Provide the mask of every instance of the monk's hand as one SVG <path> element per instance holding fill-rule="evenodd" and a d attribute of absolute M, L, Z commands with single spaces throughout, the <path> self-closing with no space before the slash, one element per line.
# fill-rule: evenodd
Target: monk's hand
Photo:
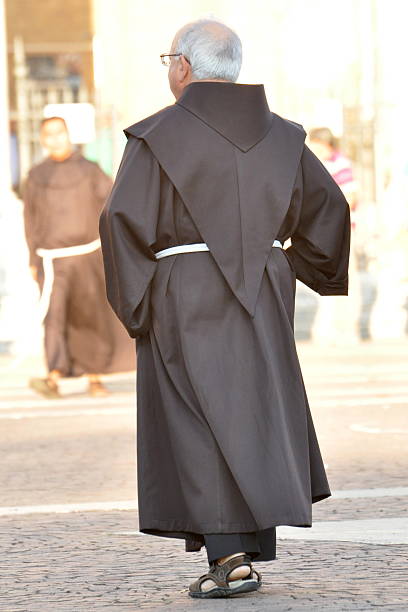
<path fill-rule="evenodd" d="M 37 282 L 38 280 L 38 270 L 36 266 L 30 266 L 30 271 L 33 279 Z"/>

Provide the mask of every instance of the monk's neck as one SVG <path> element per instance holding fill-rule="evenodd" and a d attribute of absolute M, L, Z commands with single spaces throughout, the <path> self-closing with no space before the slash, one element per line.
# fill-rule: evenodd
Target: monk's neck
<path fill-rule="evenodd" d="M 72 149 L 70 150 L 60 154 L 51 153 L 49 156 L 51 160 L 58 162 L 62 162 L 71 157 L 74 151 Z"/>

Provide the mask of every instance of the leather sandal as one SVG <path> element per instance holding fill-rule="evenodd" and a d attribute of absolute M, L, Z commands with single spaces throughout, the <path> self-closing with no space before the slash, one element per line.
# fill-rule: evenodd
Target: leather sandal
<path fill-rule="evenodd" d="M 107 389 L 103 384 L 102 382 L 98 380 L 99 381 L 90 381 L 89 384 L 89 394 L 93 397 L 105 397 L 109 395 L 109 393 Z"/>
<path fill-rule="evenodd" d="M 39 393 L 48 399 L 60 399 L 61 397 L 57 383 L 49 377 L 44 379 L 40 378 L 33 378 L 29 380 L 29 384 L 30 388 Z"/>
<path fill-rule="evenodd" d="M 201 577 L 189 586 L 189 595 L 194 598 L 226 598 L 234 595 L 252 592 L 258 590 L 262 583 L 262 575 L 252 568 L 250 555 L 239 555 L 221 564 L 215 562 L 210 565 L 209 572 Z M 227 580 L 232 571 L 243 566 L 249 567 L 249 573 L 246 578 L 234 580 Z M 202 588 L 203 583 L 208 580 L 213 582 L 214 586 L 204 590 Z"/>

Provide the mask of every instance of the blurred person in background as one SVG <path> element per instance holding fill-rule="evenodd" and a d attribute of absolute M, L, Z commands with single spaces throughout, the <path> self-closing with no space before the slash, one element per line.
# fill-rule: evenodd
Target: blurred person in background
<path fill-rule="evenodd" d="M 408 167 L 400 157 L 385 171 L 385 183 L 381 198 L 381 204 L 379 208 L 379 224 L 381 230 L 377 243 L 377 249 L 380 253 L 377 269 L 378 283 L 378 296 L 372 322 L 373 334 L 377 339 L 387 337 L 400 338 L 405 335 L 407 327 L 406 311 L 408 291 Z"/>
<path fill-rule="evenodd" d="M 135 369 L 134 349 L 114 316 L 106 299 L 103 266 L 98 233 L 98 221 L 101 209 L 111 189 L 112 181 L 95 163 L 87 160 L 72 146 L 65 121 L 59 117 L 43 119 L 40 131 L 41 144 L 48 153 L 48 157 L 30 170 L 23 192 L 25 232 L 29 251 L 29 265 L 33 277 L 41 287 L 40 309 L 44 324 L 44 338 L 48 377 L 30 379 L 30 386 L 45 397 L 60 398 L 58 382 L 61 377 L 87 375 L 89 379 L 89 393 L 93 396 L 104 396 L 108 391 L 99 378 L 101 374 Z"/>
<path fill-rule="evenodd" d="M 351 161 L 343 154 L 339 151 L 338 142 L 329 128 L 325 127 L 314 128 L 308 133 L 309 145 L 310 148 L 320 160 L 342 190 L 350 207 L 351 211 L 355 211 L 357 204 L 357 185 L 353 175 L 353 171 Z M 353 215 L 351 215 L 352 225 L 353 227 Z"/>
<path fill-rule="evenodd" d="M 331 495 L 305 393 L 294 341 L 293 326 L 296 276 L 321 295 L 347 295 L 350 222 L 349 207 L 340 189 L 306 145 L 304 128 L 269 111 L 263 85 L 235 84 L 241 65 L 241 43 L 236 33 L 220 22 L 204 19 L 184 26 L 176 35 L 170 52 L 161 56 L 176 103 L 125 130 L 128 141 L 112 193 L 101 216 L 100 226 L 109 301 L 131 336 L 136 339 L 138 356 L 137 398 L 138 408 L 137 446 L 140 531 L 147 534 L 184 539 L 188 553 L 206 548 L 210 569 L 189 586 L 189 595 L 198 598 L 224 597 L 258 590 L 262 580 L 251 563 L 275 559 L 276 525 L 311 526 L 312 504 Z M 286 251 L 281 246 L 291 237 L 292 244 Z"/>
<path fill-rule="evenodd" d="M 357 184 L 354 178 L 351 161 L 345 155 L 340 152 L 337 139 L 328 127 L 312 128 L 308 134 L 308 145 L 324 166 L 341 189 L 350 207 L 352 234 L 349 267 L 349 295 L 346 301 L 341 297 L 328 301 L 320 300 L 317 314 L 313 328 L 313 339 L 325 343 L 354 343 L 361 336 L 360 323 L 363 317 L 361 310 L 361 293 L 355 248 L 355 213 L 357 205 Z M 365 339 L 369 339 L 369 332 L 365 331 Z M 368 331 L 368 324 L 365 325 Z"/>
<path fill-rule="evenodd" d="M 12 184 L 13 190 L 18 194 L 19 190 L 20 176 L 19 151 L 18 139 L 16 121 L 10 121 L 10 165 Z"/>

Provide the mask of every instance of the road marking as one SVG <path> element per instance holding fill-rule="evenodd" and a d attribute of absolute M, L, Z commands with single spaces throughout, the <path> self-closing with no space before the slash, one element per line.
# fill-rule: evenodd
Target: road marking
<path fill-rule="evenodd" d="M 307 386 L 312 388 L 314 394 L 320 398 L 355 396 L 368 396 L 373 395 L 373 389 L 371 385 L 375 384 L 374 396 L 396 394 L 408 396 L 408 385 L 401 380 L 397 381 L 401 384 L 395 384 L 395 381 L 383 381 L 361 380 L 359 384 L 354 383 L 352 387 L 333 388 L 334 384 L 338 384 L 342 381 L 333 381 L 333 385 L 328 383 L 326 378 L 323 384 L 319 384 L 315 381 L 309 381 Z M 42 399 L 28 387 L 1 388 L 2 404 L 6 404 L 5 398 L 10 397 L 12 401 L 20 403 L 31 402 L 38 402 L 51 401 Z M 86 398 L 87 388 L 83 386 L 75 385 L 60 385 L 62 396 L 61 400 L 74 399 L 78 400 L 93 399 L 91 398 Z M 134 389 L 128 390 L 130 387 L 134 388 L 134 381 L 126 381 L 122 384 L 128 389 L 116 392 L 113 392 L 111 397 L 120 394 L 135 394 Z M 347 378 L 343 382 L 350 383 L 354 381 Z"/>
<path fill-rule="evenodd" d="M 128 372 L 124 372 L 105 374 L 102 377 L 102 381 L 107 384 L 116 383 L 134 384 L 136 380 L 136 371 L 132 371 Z M 0 389 L 8 391 L 29 391 L 32 395 L 32 391 L 29 388 L 24 376 L 21 376 L 10 384 L 10 379 L 0 379 Z M 66 389 L 78 388 L 85 389 L 87 385 L 86 377 L 80 376 L 81 377 L 65 378 L 61 379 L 60 385 L 63 390 Z M 37 370 L 37 375 L 41 374 Z M 41 356 L 37 358 L 41 360 Z M 46 375 L 44 371 L 42 375 Z M 36 361 L 36 362 L 38 366 L 38 361 Z"/>
<path fill-rule="evenodd" d="M 342 384 L 347 384 L 359 386 L 366 385 L 377 385 L 385 386 L 393 384 L 397 384 L 405 387 L 407 383 L 408 368 L 403 370 L 395 370 L 391 372 L 362 372 L 354 374 L 342 373 L 335 373 L 329 368 L 323 370 L 316 367 L 316 371 L 308 370 L 305 367 L 301 368 L 304 379 L 307 384 L 318 385 L 322 387 L 327 387 Z"/>
<path fill-rule="evenodd" d="M 114 393 L 102 399 L 100 398 L 85 397 L 80 394 L 77 396 L 67 396 L 57 400 L 49 399 L 38 399 L 34 397 L 22 400 L 0 401 L 0 410 L 36 408 L 59 408 L 75 406 L 97 406 L 106 405 L 110 406 L 123 405 L 135 405 L 135 395 L 127 393 Z"/>
<path fill-rule="evenodd" d="M 373 388 L 369 382 L 363 387 L 357 386 L 346 388 L 325 388 L 317 387 L 316 384 L 312 385 L 313 391 L 312 395 L 322 399 L 328 398 L 353 397 L 373 396 L 375 397 L 382 396 L 386 397 L 396 395 L 408 397 L 408 385 L 396 385 L 392 383 L 386 386 L 382 385 L 377 385 Z"/>
<path fill-rule="evenodd" d="M 372 427 L 359 424 L 352 424 L 349 428 L 353 431 L 362 433 L 377 434 L 408 434 L 408 429 L 390 428 L 386 428 Z"/>
<path fill-rule="evenodd" d="M 391 488 L 383 488 L 361 489 L 342 490 L 332 491 L 332 498 L 338 499 L 343 498 L 343 499 L 366 498 L 389 497 L 395 497 L 408 496 L 408 487 L 395 487 Z"/>
<path fill-rule="evenodd" d="M 350 407 L 354 408 L 358 407 L 381 406 L 403 405 L 408 406 L 408 395 L 392 395 L 390 390 L 390 395 L 379 397 L 369 397 L 365 398 L 360 396 L 349 398 L 341 397 L 330 399 L 322 398 L 320 394 L 317 398 L 316 392 L 312 393 L 308 393 L 309 403 L 312 409 L 317 407 L 322 408 L 327 408 L 338 407 L 345 408 Z"/>
<path fill-rule="evenodd" d="M 285 539 L 355 542 L 373 544 L 408 544 L 408 518 L 382 518 L 380 519 L 365 519 L 315 522 L 312 528 L 302 528 L 282 526 L 277 528 L 277 538 Z"/>
<path fill-rule="evenodd" d="M 62 504 L 52 504 L 33 506 L 0 507 L 0 516 L 4 516 L 23 515 L 45 513 L 56 514 L 60 514 L 80 512 L 105 511 L 124 510 L 137 510 L 137 500 L 129 500 L 127 501 L 119 501 L 97 502 Z"/>
<path fill-rule="evenodd" d="M 31 514 L 46 513 L 54 514 L 66 513 L 100 511 L 129 510 L 137 510 L 137 500 L 128 500 L 125 501 L 90 502 L 65 504 L 52 504 L 32 506 L 22 506 L 0 507 L 0 516 L 27 515 Z M 395 487 L 393 488 L 359 489 L 343 490 L 333 491 L 332 496 L 336 499 L 370 498 L 383 497 L 397 497 L 408 496 L 408 487 Z"/>
<path fill-rule="evenodd" d="M 310 383 L 306 385 L 310 390 L 308 395 L 318 401 L 322 401 L 340 398 L 356 398 L 365 397 L 369 398 L 373 396 L 377 399 L 386 398 L 396 396 L 404 398 L 408 400 L 408 385 L 396 385 L 390 381 L 390 385 L 376 386 L 374 389 L 369 386 L 342 389 L 322 388 L 314 383 Z M 79 403 L 89 401 L 101 401 L 100 398 L 96 398 L 86 397 L 86 391 L 67 391 L 65 395 L 63 389 L 61 399 L 53 400 L 42 398 L 35 394 L 29 389 L 1 389 L 2 400 L 0 403 L 0 408 L 33 406 L 46 404 L 66 402 L 75 403 Z M 135 398 L 135 391 L 122 391 L 114 392 L 103 400 L 109 402 L 119 397 L 123 401 L 129 397 Z M 10 396 L 10 400 L 5 399 Z"/>
<path fill-rule="evenodd" d="M 343 375 L 350 376 L 382 376 L 389 373 L 391 374 L 399 372 L 408 372 L 408 360 L 406 354 L 406 341 L 404 341 L 405 345 L 402 353 L 395 360 L 381 361 L 376 358 L 376 363 L 369 363 L 364 359 L 367 359 L 367 355 L 361 355 L 358 362 L 352 362 L 351 365 L 347 364 L 340 365 L 336 355 L 333 360 L 329 359 L 324 361 L 314 359 L 312 367 L 310 367 L 310 356 L 306 356 L 305 359 L 300 358 L 300 363 L 303 371 L 319 377 L 315 372 L 329 372 L 333 376 Z M 404 361 L 398 361 L 401 357 Z M 347 351 L 350 353 L 350 346 Z"/>
<path fill-rule="evenodd" d="M 21 402 L 13 402 L 0 404 L 0 419 L 13 420 L 54 417 L 70 417 L 102 415 L 108 416 L 122 414 L 134 414 L 136 407 L 136 402 L 134 398 L 115 396 L 108 401 L 104 399 L 102 404 L 100 400 L 87 399 L 75 399 L 44 402 L 45 401 Z M 310 399 L 311 408 L 337 408 L 381 406 L 391 408 L 398 405 L 408 405 L 408 396 L 398 397 L 390 397 L 364 399 L 360 398 L 350 399 L 316 400 Z M 407 433 L 407 430 L 386 430 L 384 433 Z M 24 407 L 29 410 L 14 412 L 13 410 Z M 368 428 L 366 433 L 381 433 Z M 64 407 L 79 406 L 72 410 Z M 37 408 L 50 408 L 45 410 L 41 410 Z M 94 408 L 85 406 L 97 406 Z M 360 429 L 354 431 L 366 431 Z M 111 408 L 104 406 L 113 406 Z"/>
<path fill-rule="evenodd" d="M 66 410 L 62 409 L 57 411 L 52 410 L 44 411 L 20 412 L 0 413 L 0 419 L 7 420 L 15 420 L 39 418 L 71 417 L 86 416 L 108 416 L 133 415 L 135 411 L 134 407 L 125 408 L 102 408 L 77 409 L 75 410 Z"/>

